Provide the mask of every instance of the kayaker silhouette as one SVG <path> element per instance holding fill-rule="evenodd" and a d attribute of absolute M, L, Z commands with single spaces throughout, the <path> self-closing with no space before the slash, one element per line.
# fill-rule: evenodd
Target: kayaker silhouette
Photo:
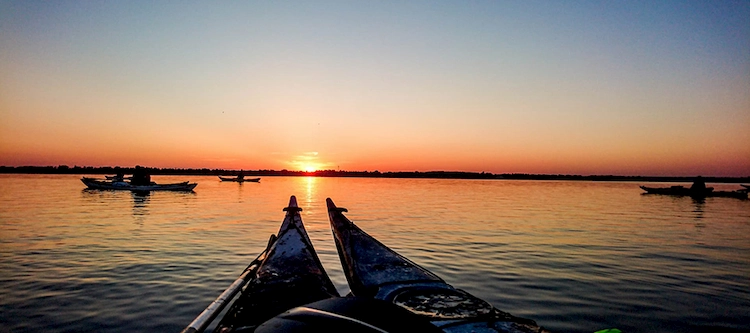
<path fill-rule="evenodd" d="M 706 191 L 706 186 L 701 176 L 697 176 L 694 180 L 694 181 L 690 188 L 691 191 L 702 192 Z"/>
<path fill-rule="evenodd" d="M 150 176 L 147 172 L 146 169 L 138 165 L 135 168 L 133 175 L 131 179 L 131 184 L 134 185 L 150 185 L 151 181 L 150 180 Z"/>
<path fill-rule="evenodd" d="M 114 182 L 123 182 L 124 180 L 124 174 L 122 172 L 118 172 L 114 177 L 112 180 Z"/>

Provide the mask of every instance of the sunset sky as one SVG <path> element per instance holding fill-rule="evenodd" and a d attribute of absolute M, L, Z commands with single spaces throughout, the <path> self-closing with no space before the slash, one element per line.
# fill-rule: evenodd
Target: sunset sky
<path fill-rule="evenodd" d="M 750 176 L 750 1 L 134 1 L 0 1 L 0 165 L 135 166 L 197 168 L 380 171 L 422 171 L 439 170 L 505 173 Z"/>

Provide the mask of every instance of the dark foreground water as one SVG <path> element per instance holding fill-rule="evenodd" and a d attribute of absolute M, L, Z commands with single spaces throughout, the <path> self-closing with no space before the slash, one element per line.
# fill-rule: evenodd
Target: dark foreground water
<path fill-rule="evenodd" d="M 750 201 L 727 198 L 710 198 L 701 203 L 687 198 L 642 195 L 636 183 L 580 182 L 267 177 L 255 184 L 220 183 L 216 177 L 153 177 L 157 182 L 198 181 L 195 193 L 156 192 L 144 197 L 124 192 L 86 191 L 78 176 L 0 175 L 0 332 L 44 331 L 49 332 L 178 332 L 234 280 L 244 267 L 264 248 L 270 234 L 277 231 L 290 195 L 297 196 L 308 232 L 330 276 L 342 294 L 348 290 L 336 253 L 325 210 L 325 197 L 331 197 L 338 206 L 349 208 L 347 216 L 369 234 L 455 285 L 514 315 L 535 319 L 540 325 L 557 332 L 588 332 L 615 327 L 627 332 L 750 331 Z M 737 185 L 709 184 L 719 189 L 738 189 Z"/>

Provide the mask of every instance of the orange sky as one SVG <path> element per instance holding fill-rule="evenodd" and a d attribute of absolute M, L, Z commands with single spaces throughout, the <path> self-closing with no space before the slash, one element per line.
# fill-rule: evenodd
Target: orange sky
<path fill-rule="evenodd" d="M 725 3 L 583 4 L 553 1 L 541 8 L 527 3 L 430 4 L 304 3 L 293 6 L 281 4 L 200 4 L 74 3 L 54 4 L 13 1 L 0 4 L 0 165 L 68 165 L 246 169 L 424 171 L 437 170 L 509 173 L 750 176 L 750 3 Z"/>

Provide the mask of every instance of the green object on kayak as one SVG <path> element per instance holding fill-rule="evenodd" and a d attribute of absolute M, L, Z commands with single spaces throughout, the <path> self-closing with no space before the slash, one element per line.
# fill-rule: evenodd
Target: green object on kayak
<path fill-rule="evenodd" d="M 593 333 L 622 333 L 622 331 L 618 329 L 614 328 L 610 328 L 612 329 L 608 329 L 600 330 Z"/>

